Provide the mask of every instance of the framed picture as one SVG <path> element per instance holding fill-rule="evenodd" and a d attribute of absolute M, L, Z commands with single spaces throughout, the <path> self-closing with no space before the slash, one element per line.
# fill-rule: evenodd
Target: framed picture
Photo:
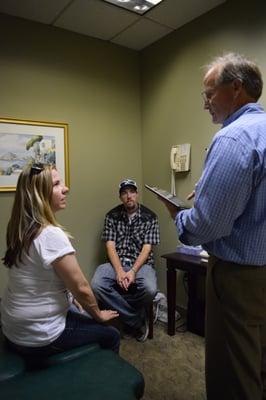
<path fill-rule="evenodd" d="M 67 186 L 69 186 L 69 172 L 68 149 L 68 125 L 64 123 L 42 122 L 37 121 L 0 118 L 0 191 L 15 191 L 18 177 L 22 169 L 26 164 L 38 162 L 51 164 L 56 166 L 57 170 Z"/>

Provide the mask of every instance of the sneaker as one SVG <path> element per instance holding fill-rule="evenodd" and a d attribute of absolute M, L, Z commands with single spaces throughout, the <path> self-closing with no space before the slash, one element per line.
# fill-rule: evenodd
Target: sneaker
<path fill-rule="evenodd" d="M 137 341 L 141 342 L 145 342 L 147 339 L 149 332 L 149 325 L 148 320 L 149 319 L 145 318 L 143 326 L 135 331 L 135 335 L 134 335 Z"/>
<path fill-rule="evenodd" d="M 123 328 L 122 334 L 122 338 L 128 340 L 128 339 L 132 339 L 135 335 L 135 331 L 134 328 L 127 325 L 126 324 Z"/>
<path fill-rule="evenodd" d="M 137 341 L 142 342 L 146 341 L 147 337 L 148 337 L 149 329 L 148 321 L 149 320 L 145 319 L 144 325 L 139 328 L 134 328 L 125 324 L 122 335 L 123 339 L 128 339 L 135 338 Z"/>

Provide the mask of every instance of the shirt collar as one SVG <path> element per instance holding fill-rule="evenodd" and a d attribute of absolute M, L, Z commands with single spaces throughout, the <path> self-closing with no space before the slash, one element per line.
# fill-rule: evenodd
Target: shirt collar
<path fill-rule="evenodd" d="M 222 126 L 223 128 L 227 126 L 237 119 L 242 115 L 246 113 L 260 112 L 264 112 L 264 110 L 262 106 L 258 103 L 250 103 L 246 104 L 237 110 L 227 118 L 224 122 Z"/>

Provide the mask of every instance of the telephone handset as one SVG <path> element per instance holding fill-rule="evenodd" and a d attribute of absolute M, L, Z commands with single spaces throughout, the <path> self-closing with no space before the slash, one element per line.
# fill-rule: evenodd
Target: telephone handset
<path fill-rule="evenodd" d="M 191 145 L 187 143 L 185 144 L 184 144 L 172 146 L 170 156 L 170 164 L 173 171 L 178 172 L 189 171 L 190 167 L 190 153 Z"/>

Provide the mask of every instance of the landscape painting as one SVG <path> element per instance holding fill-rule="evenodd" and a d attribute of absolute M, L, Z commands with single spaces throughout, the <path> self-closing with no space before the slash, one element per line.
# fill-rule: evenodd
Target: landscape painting
<path fill-rule="evenodd" d="M 67 124 L 19 120 L 4 119 L 0 119 L 0 191 L 11 191 L 15 190 L 18 176 L 25 165 L 35 163 L 42 163 L 51 165 L 55 165 L 66 185 L 69 185 L 68 154 L 68 128 Z"/>

